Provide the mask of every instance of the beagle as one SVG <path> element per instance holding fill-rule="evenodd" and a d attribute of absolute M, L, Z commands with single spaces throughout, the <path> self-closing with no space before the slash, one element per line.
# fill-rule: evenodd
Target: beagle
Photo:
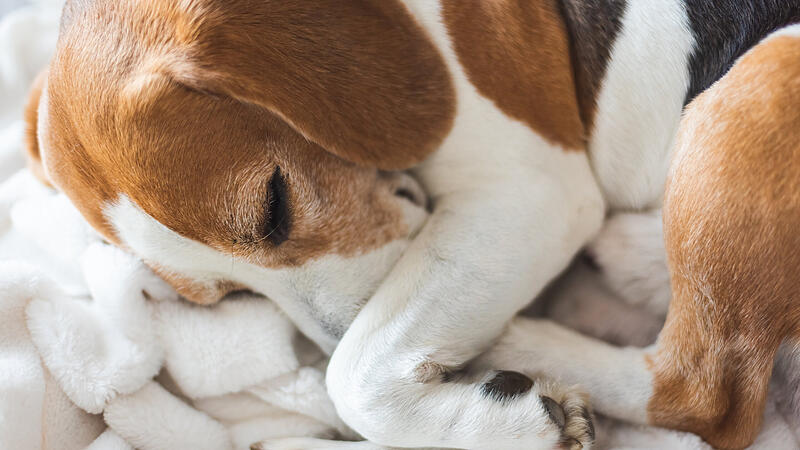
<path fill-rule="evenodd" d="M 365 438 L 384 445 L 478 448 L 590 447 L 594 434 L 585 396 L 567 387 L 509 371 L 488 372 L 475 382 L 454 382 L 454 374 L 502 334 L 513 315 L 531 300 L 599 229 L 607 210 L 660 205 L 683 106 L 724 74 L 736 59 L 772 30 L 799 19 L 796 1 L 487 0 L 70 0 L 64 8 L 58 46 L 47 73 L 35 87 L 28 110 L 29 146 L 34 171 L 67 194 L 90 223 L 110 241 L 139 255 L 187 299 L 207 305 L 236 290 L 249 289 L 273 299 L 306 335 L 332 356 L 327 373 L 328 390 L 341 417 Z M 787 274 L 800 243 L 789 231 L 797 201 L 797 130 L 785 125 L 796 118 L 799 40 L 787 32 L 753 49 L 715 88 L 699 97 L 684 123 L 665 203 L 675 297 L 673 311 L 656 351 L 610 350 L 543 323 L 517 321 L 485 358 L 532 375 L 553 374 L 588 385 L 601 411 L 620 417 L 694 431 L 718 446 L 746 446 L 756 431 L 761 385 L 774 344 L 798 329 L 796 283 Z M 513 347 L 541 349 L 542 359 L 507 360 Z M 788 161 L 779 168 L 768 163 L 767 148 Z"/>

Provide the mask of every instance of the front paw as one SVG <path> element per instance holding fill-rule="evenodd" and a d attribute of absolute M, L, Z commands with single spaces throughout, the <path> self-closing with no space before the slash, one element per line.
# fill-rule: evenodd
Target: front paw
<path fill-rule="evenodd" d="M 532 407 L 540 407 L 548 419 L 543 428 L 557 431 L 560 437 L 555 448 L 562 449 L 590 449 L 595 441 L 595 432 L 591 410 L 587 395 L 574 388 L 566 388 L 555 382 L 541 378 L 534 381 L 526 375 L 514 371 L 500 370 L 488 372 L 481 384 L 481 390 L 484 396 L 498 402 L 512 402 L 523 399 L 518 397 L 529 396 L 528 400 Z"/>

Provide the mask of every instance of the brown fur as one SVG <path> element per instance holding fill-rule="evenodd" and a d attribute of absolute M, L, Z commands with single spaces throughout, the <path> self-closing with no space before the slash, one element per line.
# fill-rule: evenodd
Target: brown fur
<path fill-rule="evenodd" d="M 442 4 L 444 21 L 451 36 L 456 53 L 470 80 L 482 94 L 490 99 L 505 113 L 523 122 L 546 139 L 569 149 L 585 149 L 585 135 L 578 106 L 566 28 L 557 1 L 501 0 L 492 1 L 472 0 L 443 0 Z"/>
<path fill-rule="evenodd" d="M 390 1 L 327 2 L 329 14 L 318 14 L 320 2 L 282 1 L 186 1 L 169 4 L 125 0 L 67 3 L 58 48 L 48 76 L 49 120 L 41 142 L 46 166 L 53 179 L 97 230 L 119 244 L 102 211 L 123 193 L 167 228 L 225 253 L 267 267 L 295 266 L 323 254 L 356 255 L 407 234 L 397 197 L 392 196 L 393 177 L 375 169 L 413 166 L 432 151 L 450 128 L 454 109 L 452 88 L 439 55 L 401 7 Z M 270 244 L 264 233 L 267 185 L 277 165 L 287 180 L 292 225 L 289 239 L 277 248 Z M 233 287 L 219 279 L 220 289 L 199 288 L 176 274 L 167 274 L 179 290 L 189 298 L 203 303 Z"/>
<path fill-rule="evenodd" d="M 651 361 L 654 378 L 654 394 L 648 406 L 653 423 L 696 433 L 718 448 L 742 448 L 752 443 L 759 429 L 775 352 L 783 339 L 800 331 L 800 163 L 800 39 L 779 36 L 747 53 L 723 79 L 693 102 L 684 119 L 665 199 L 664 226 L 672 279 L 673 299 L 658 349 Z"/>
<path fill-rule="evenodd" d="M 307 138 L 346 160 L 386 170 L 406 169 L 417 164 L 436 149 L 452 125 L 454 110 L 454 93 L 446 66 L 435 48 L 402 5 L 394 0 L 362 0 L 342 2 L 338 0 L 296 1 L 219 0 L 208 4 L 218 13 L 205 12 L 205 23 L 199 25 L 196 63 L 201 79 L 200 88 L 226 93 L 236 98 L 262 106 L 278 115 Z M 191 85 L 196 74 L 183 81 Z"/>
<path fill-rule="evenodd" d="M 453 89 L 440 56 L 396 1 L 188 0 L 167 3 L 127 0 L 68 1 L 59 46 L 48 76 L 48 117 L 39 142 L 47 172 L 94 226 L 109 239 L 119 243 L 102 210 L 124 193 L 164 226 L 234 257 L 267 267 L 294 266 L 324 254 L 355 255 L 406 234 L 391 187 L 393 180 L 375 169 L 406 168 L 423 160 L 439 143 L 451 126 L 454 107 Z M 749 444 L 757 433 L 775 349 L 786 335 L 800 333 L 797 268 L 800 264 L 800 149 L 800 69 L 797 62 L 798 42 L 784 37 L 754 50 L 710 91 L 698 98 L 687 113 L 665 203 L 665 228 L 675 295 L 658 351 L 650 361 L 656 383 L 649 410 L 653 423 L 698 433 L 714 445 L 733 448 Z M 555 2 L 444 0 L 444 18 L 460 60 L 477 89 L 505 112 L 564 148 L 583 149 L 584 131 L 564 23 Z M 277 165 L 287 178 L 292 224 L 289 240 L 277 248 L 267 240 L 263 229 L 268 182 Z M 155 267 L 188 298 L 205 304 L 238 287 L 222 279 L 207 286 Z M 584 118 L 591 117 L 592 82 L 580 94 Z M 28 120 L 33 128 L 37 114 L 29 106 Z M 28 142 L 35 158 L 37 142 Z"/>

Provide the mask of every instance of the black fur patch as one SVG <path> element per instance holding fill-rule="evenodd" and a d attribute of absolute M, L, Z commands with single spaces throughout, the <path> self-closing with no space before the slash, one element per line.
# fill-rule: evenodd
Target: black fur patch
<path fill-rule="evenodd" d="M 696 43 L 689 62 L 690 76 L 690 86 L 685 100 L 687 104 L 727 72 L 735 61 L 739 57 L 772 31 L 790 24 L 800 22 L 800 0 L 685 0 L 688 17 Z"/>
<path fill-rule="evenodd" d="M 561 0 L 561 11 L 565 18 L 570 38 L 570 47 L 572 62 L 574 69 L 582 119 L 585 124 L 591 124 L 593 120 L 591 113 L 596 105 L 596 97 L 605 74 L 613 44 L 621 27 L 621 20 L 626 4 L 626 0 Z"/>

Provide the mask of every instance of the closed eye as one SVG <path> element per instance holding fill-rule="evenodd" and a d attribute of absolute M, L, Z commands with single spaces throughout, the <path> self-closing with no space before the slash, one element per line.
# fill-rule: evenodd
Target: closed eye
<path fill-rule="evenodd" d="M 269 182 L 268 189 L 268 195 L 266 207 L 266 219 L 263 231 L 266 238 L 277 246 L 289 239 L 291 225 L 287 185 L 284 177 L 279 168 L 276 168 Z"/>

